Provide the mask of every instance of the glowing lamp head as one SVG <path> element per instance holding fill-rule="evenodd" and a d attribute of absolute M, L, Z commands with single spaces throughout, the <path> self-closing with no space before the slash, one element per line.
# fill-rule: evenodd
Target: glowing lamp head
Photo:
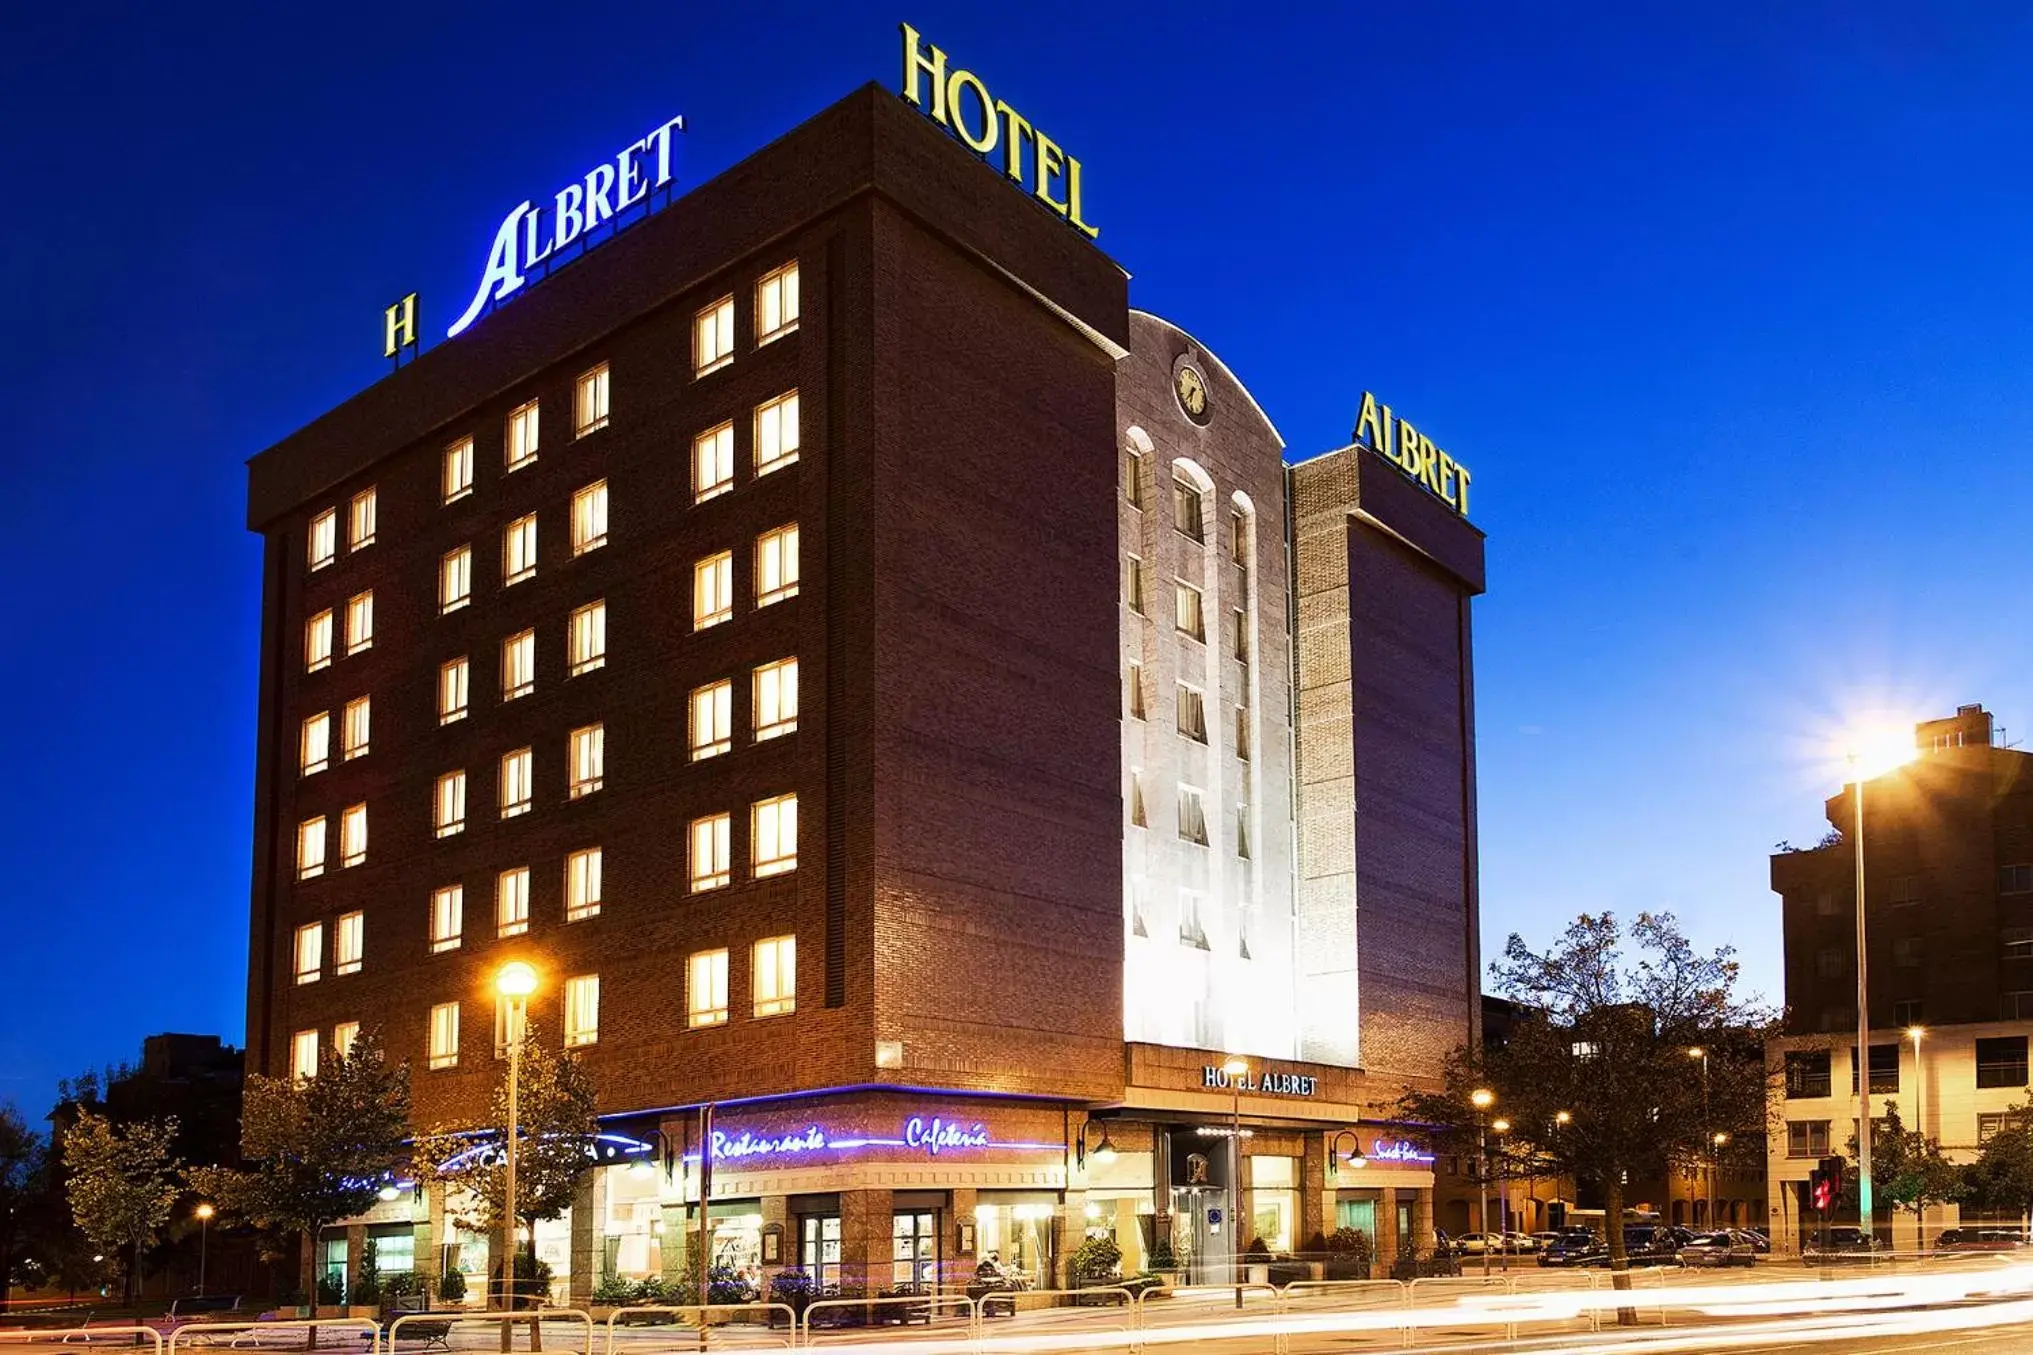
<path fill-rule="evenodd" d="M 1221 1067 L 1221 1071 L 1226 1077 L 1235 1078 L 1245 1076 L 1249 1071 L 1248 1061 L 1238 1056 L 1227 1059 Z"/>
<path fill-rule="evenodd" d="M 1730 1140 L 1730 1136 L 1728 1132 L 1724 1131 L 1719 1131 L 1714 1134 L 1712 1139 L 1714 1146 L 1719 1148 L 1727 1145 Z"/>
<path fill-rule="evenodd" d="M 1914 1042 L 1917 1045 L 1921 1040 L 1925 1033 L 1925 1028 L 1921 1026 L 1916 1025 L 1906 1028 L 1905 1032 Z"/>
<path fill-rule="evenodd" d="M 201 1220 L 210 1220 L 215 1215 L 215 1209 L 213 1205 L 207 1202 L 198 1204 L 194 1211 L 196 1217 Z"/>
<path fill-rule="evenodd" d="M 1564 1109 L 1556 1111 L 1554 1118 L 1556 1125 L 1564 1126 L 1570 1124 L 1573 1118 L 1572 1113 Z"/>
<path fill-rule="evenodd" d="M 497 974 L 496 983 L 497 991 L 503 996 L 513 998 L 526 998 L 536 990 L 538 982 L 536 971 L 526 963 L 515 961 L 504 965 Z"/>
<path fill-rule="evenodd" d="M 1478 1110 L 1486 1110 L 1494 1103 L 1495 1097 L 1493 1092 L 1485 1088 L 1479 1088 L 1472 1091 L 1469 1098 L 1472 1105 Z"/>
<path fill-rule="evenodd" d="M 1499 1118 L 1491 1123 L 1491 1128 L 1495 1133 L 1502 1134 L 1509 1132 L 1511 1125 L 1510 1120 L 1503 1118 Z"/>
<path fill-rule="evenodd" d="M 1097 1164 L 1105 1165 L 1114 1161 L 1119 1153 L 1105 1129 L 1101 1139 L 1090 1155 L 1090 1159 Z"/>
<path fill-rule="evenodd" d="M 1863 726 L 1855 730 L 1845 739 L 1844 750 L 1845 758 L 1855 776 L 1870 779 L 1885 775 L 1913 760 L 1918 752 L 1911 723 L 1902 725 L 1886 723 Z"/>
<path fill-rule="evenodd" d="M 391 1183 L 381 1187 L 377 1193 L 377 1198 L 384 1202 L 392 1202 L 400 1197 L 401 1191 L 395 1184 Z"/>

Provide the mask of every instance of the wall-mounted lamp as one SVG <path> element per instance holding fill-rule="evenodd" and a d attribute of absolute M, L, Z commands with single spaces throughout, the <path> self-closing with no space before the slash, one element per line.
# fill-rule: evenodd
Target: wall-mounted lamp
<path fill-rule="evenodd" d="M 1091 1154 L 1094 1164 L 1104 1166 L 1114 1161 L 1118 1151 L 1109 1136 L 1106 1125 L 1102 1123 L 1099 1141 L 1090 1149 L 1088 1145 L 1088 1130 L 1098 1122 L 1090 1119 L 1083 1122 L 1076 1139 L 1075 1157 L 1077 1166 L 1084 1170 Z"/>

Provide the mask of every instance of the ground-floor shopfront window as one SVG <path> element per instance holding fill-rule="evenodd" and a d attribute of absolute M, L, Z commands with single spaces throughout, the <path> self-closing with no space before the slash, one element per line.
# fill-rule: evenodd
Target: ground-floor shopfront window
<path fill-rule="evenodd" d="M 369 1253 L 377 1273 L 383 1277 L 415 1271 L 415 1232 L 413 1226 L 405 1224 L 392 1225 L 378 1225 L 371 1229 L 368 1241 Z"/>
<path fill-rule="evenodd" d="M 842 1245 L 842 1226 L 840 1214 L 833 1213 L 820 1215 L 805 1215 L 799 1219 L 799 1249 L 798 1264 L 811 1278 L 822 1293 L 837 1292 L 841 1277 Z"/>
<path fill-rule="evenodd" d="M 343 1235 L 322 1239 L 319 1250 L 318 1284 L 321 1292 L 311 1301 L 334 1304 L 343 1302 L 346 1281 L 349 1250 L 347 1238 Z"/>
<path fill-rule="evenodd" d="M 892 1221 L 892 1283 L 899 1286 L 936 1287 L 939 1279 L 939 1213 L 933 1209 L 894 1213 Z"/>
<path fill-rule="evenodd" d="M 1049 1194 L 982 1192 L 975 1211 L 977 1263 L 992 1261 L 1001 1269 L 1023 1275 L 1036 1287 L 1049 1287 L 1054 1273 L 1055 1199 Z"/>
<path fill-rule="evenodd" d="M 1278 1156 L 1253 1156 L 1248 1159 L 1250 1170 L 1250 1238 L 1260 1241 L 1273 1254 L 1288 1254 L 1295 1249 L 1299 1214 L 1297 1183 L 1298 1159 Z"/>
<path fill-rule="evenodd" d="M 1335 1201 L 1335 1230 L 1351 1229 L 1362 1233 L 1374 1242 L 1377 1236 L 1376 1227 L 1376 1214 L 1377 1200 L 1374 1195 L 1352 1198 L 1344 1196 Z"/>
<path fill-rule="evenodd" d="M 606 1170 L 604 1177 L 606 1192 L 602 1236 L 601 1276 L 637 1280 L 662 1274 L 662 1218 L 658 1174 L 653 1168 L 646 1172 L 631 1167 Z"/>

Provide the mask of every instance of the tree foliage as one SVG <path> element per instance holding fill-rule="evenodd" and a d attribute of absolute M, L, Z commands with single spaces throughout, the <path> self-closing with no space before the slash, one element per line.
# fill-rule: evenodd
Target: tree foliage
<path fill-rule="evenodd" d="M 402 1163 L 409 1126 L 409 1065 L 385 1060 L 378 1030 L 362 1031 L 344 1056 L 327 1049 L 316 1077 L 304 1080 L 249 1076 L 244 1092 L 242 1150 L 246 1168 L 205 1168 L 192 1172 L 194 1188 L 214 1199 L 221 1210 L 270 1233 L 296 1233 L 306 1240 L 300 1250 L 300 1283 L 306 1295 L 313 1292 L 311 1243 L 324 1225 L 365 1212 Z"/>
<path fill-rule="evenodd" d="M 571 1205 L 588 1172 L 597 1165 L 589 1146 L 597 1131 L 595 1089 L 579 1056 L 569 1050 L 554 1054 L 537 1040 L 535 1023 L 524 1024 L 517 1094 L 517 1155 L 516 1218 L 522 1224 L 557 1218 Z M 506 1191 L 505 1160 L 499 1152 L 469 1152 L 477 1145 L 473 1135 L 440 1128 L 418 1138 L 414 1160 L 420 1176 L 432 1176 L 463 1192 L 468 1206 L 460 1221 L 475 1229 L 496 1227 L 502 1215 Z M 493 1102 L 491 1122 L 497 1142 L 503 1137 L 509 1114 L 506 1061 Z"/>
<path fill-rule="evenodd" d="M 1994 1135 L 1979 1148 L 1977 1159 L 1962 1169 L 1960 1201 L 1986 1211 L 2033 1214 L 2033 1094 L 2012 1109 Z"/>
<path fill-rule="evenodd" d="M 1500 1048 L 1455 1051 L 1441 1092 L 1409 1095 L 1399 1108 L 1405 1118 L 1432 1126 L 1440 1150 L 1474 1156 L 1479 1120 L 1468 1094 L 1479 1085 L 1495 1093 L 1487 1120 L 1506 1119 L 1510 1132 L 1492 1137 L 1510 1175 L 1568 1174 L 1598 1183 L 1606 1197 L 1612 1270 L 1628 1269 L 1621 1221 L 1624 1181 L 1708 1163 L 1717 1151 L 1715 1135 L 1754 1135 L 1765 1128 L 1767 1083 L 1763 1049 L 1774 1015 L 1737 997 L 1738 964 L 1728 946 L 1705 954 L 1694 949 L 1670 914 L 1640 914 L 1626 931 L 1612 914 L 1580 915 L 1547 950 L 1535 950 L 1515 933 L 1490 968 L 1495 987 L 1527 1010 Z"/>
<path fill-rule="evenodd" d="M 170 1148 L 178 1130 L 174 1119 L 117 1125 L 90 1110 L 81 1108 L 63 1138 L 64 1157 L 69 1172 L 66 1188 L 73 1219 L 78 1229 L 102 1252 L 122 1257 L 128 1297 L 133 1296 L 139 1250 L 167 1221 L 178 1194 L 177 1163 Z"/>
<path fill-rule="evenodd" d="M 45 1144 L 11 1103 L 0 1103 L 0 1311 L 4 1311 L 16 1275 L 26 1257 L 23 1251 L 32 1227 L 35 1186 L 45 1160 Z"/>
<path fill-rule="evenodd" d="M 1961 1199 L 1965 1190 L 1965 1169 L 1950 1161 L 1942 1152 L 1937 1141 L 1904 1126 L 1895 1101 L 1885 1101 L 1884 1116 L 1872 1125 L 1873 1195 L 1918 1216 L 1929 1207 Z M 1844 1198 L 1855 1208 L 1858 1183 L 1855 1172 L 1844 1172 Z M 1855 1134 L 1849 1140 L 1849 1156 L 1855 1161 L 1859 1149 Z"/>

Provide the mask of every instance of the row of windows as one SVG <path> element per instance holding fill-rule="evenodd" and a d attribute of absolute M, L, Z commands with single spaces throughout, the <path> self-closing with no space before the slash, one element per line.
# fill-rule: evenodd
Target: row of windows
<path fill-rule="evenodd" d="M 1904 874 L 1891 877 L 1886 887 L 1888 904 L 1894 907 L 1911 907 L 1923 902 L 1925 877 L 1917 874 Z M 2033 893 L 2033 863 L 2012 863 L 1997 867 L 1997 892 L 2002 895 Z M 1854 911 L 1853 893 L 1829 889 L 1821 891 L 1814 896 L 1815 915 L 1826 917 L 1847 916 Z"/>
<path fill-rule="evenodd" d="M 1209 740 L 1204 694 L 1198 687 L 1179 681 L 1175 694 L 1176 731 L 1183 737 L 1205 745 Z M 1148 716 L 1142 662 L 1131 660 L 1125 678 L 1127 713 L 1131 719 L 1142 720 Z M 1239 704 L 1233 707 L 1233 745 L 1237 759 L 1247 762 L 1251 756 L 1249 712 L 1246 706 Z"/>
<path fill-rule="evenodd" d="M 1202 789 L 1182 783 L 1177 786 L 1177 835 L 1182 840 L 1205 846 L 1210 844 Z M 1127 795 L 1131 826 L 1141 828 L 1149 827 L 1142 773 L 1140 769 L 1131 769 Z M 1251 858 L 1250 815 L 1248 805 L 1238 805 L 1235 814 L 1235 850 L 1239 859 Z"/>
<path fill-rule="evenodd" d="M 751 1011 L 758 1020 L 787 1014 L 796 1010 L 796 940 L 794 934 L 760 939 L 751 946 Z M 726 1024 L 730 1018 L 729 950 L 722 948 L 691 953 L 686 966 L 687 1025 L 695 1029 Z M 566 1047 L 585 1047 L 599 1040 L 600 980 L 597 974 L 568 977 L 561 988 L 561 1026 Z M 460 1058 L 462 1003 L 448 1002 L 431 1007 L 426 1038 L 426 1063 L 431 1070 L 457 1067 Z M 297 1078 L 306 1079 L 317 1076 L 322 1052 L 319 1030 L 296 1031 L 292 1043 L 292 1071 Z M 351 1020 L 334 1026 L 330 1048 L 337 1057 L 346 1057 L 359 1034 L 360 1023 Z M 508 1047 L 507 1006 L 498 1002 L 495 1025 L 495 1056 L 504 1058 Z"/>
<path fill-rule="evenodd" d="M 1187 475 L 1175 472 L 1173 480 L 1174 528 L 1199 544 L 1206 541 L 1205 492 Z M 1124 449 L 1123 482 L 1126 502 L 1141 511 L 1146 505 L 1144 455 L 1133 446 Z M 1239 506 L 1230 510 L 1230 558 L 1233 563 L 1245 566 L 1249 563 L 1249 514 Z"/>
<path fill-rule="evenodd" d="M 332 926 L 332 973 L 336 976 L 344 976 L 359 972 L 362 967 L 364 951 L 364 915 L 357 910 L 338 916 Z M 294 979 L 300 985 L 318 982 L 323 975 L 325 958 L 325 923 L 315 922 L 298 928 L 295 935 L 294 954 Z"/>
<path fill-rule="evenodd" d="M 307 531 L 307 566 L 315 572 L 332 564 L 337 558 L 338 508 L 328 508 L 314 515 Z M 350 553 L 373 543 L 376 537 L 377 493 L 371 486 L 354 495 L 347 506 L 347 547 Z"/>
<path fill-rule="evenodd" d="M 2029 1085 L 2029 1040 L 2027 1035 L 1977 1038 L 1974 1043 L 1974 1087 L 1979 1088 L 2022 1088 Z M 1785 1054 L 1785 1087 L 1788 1098 L 1828 1097 L 1832 1092 L 1831 1057 L 1829 1050 L 1793 1050 Z M 1889 1094 L 1898 1092 L 1900 1046 L 1894 1043 L 1870 1046 L 1870 1094 Z M 1851 1094 L 1855 1094 L 1857 1077 L 1855 1049 L 1849 1051 Z"/>
<path fill-rule="evenodd" d="M 1201 589 L 1179 578 L 1175 578 L 1175 630 L 1200 643 L 1207 642 L 1203 594 Z M 1138 555 L 1125 555 L 1124 582 L 1124 603 L 1137 616 L 1148 616 L 1145 562 Z M 1246 610 L 1239 607 L 1230 612 L 1228 637 L 1235 659 L 1248 663 L 1251 653 L 1249 621 Z"/>

